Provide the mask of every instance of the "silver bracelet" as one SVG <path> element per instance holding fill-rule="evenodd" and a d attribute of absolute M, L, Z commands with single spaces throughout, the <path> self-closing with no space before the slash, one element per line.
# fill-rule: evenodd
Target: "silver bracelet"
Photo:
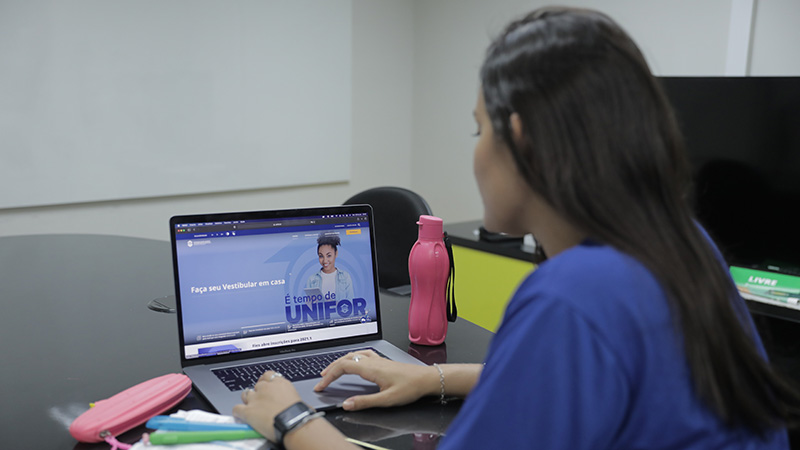
<path fill-rule="evenodd" d="M 440 403 L 443 405 L 447 403 L 446 399 L 445 398 L 445 382 L 443 370 L 441 368 L 437 363 L 433 363 L 433 366 L 437 369 L 439 373 L 441 389 L 440 396 Z"/>

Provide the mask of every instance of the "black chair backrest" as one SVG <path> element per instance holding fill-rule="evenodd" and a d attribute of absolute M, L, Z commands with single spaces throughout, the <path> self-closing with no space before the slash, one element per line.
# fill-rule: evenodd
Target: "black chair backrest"
<path fill-rule="evenodd" d="M 416 223 L 420 215 L 432 215 L 431 209 L 427 203 L 421 196 L 410 190 L 398 187 L 377 187 L 360 192 L 349 199 L 343 204 L 368 204 L 372 206 L 374 213 L 375 236 L 378 262 L 379 287 L 387 289 L 411 284 L 408 269 L 408 258 L 410 251 L 418 236 L 418 227 Z"/>

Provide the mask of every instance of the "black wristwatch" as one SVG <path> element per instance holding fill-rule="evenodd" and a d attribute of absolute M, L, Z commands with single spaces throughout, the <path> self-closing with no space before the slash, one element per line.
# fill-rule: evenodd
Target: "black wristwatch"
<path fill-rule="evenodd" d="M 313 418 L 320 417 L 323 413 L 316 413 L 308 406 L 302 402 L 297 402 L 286 409 L 277 415 L 274 420 L 275 441 L 282 447 L 285 435 L 296 428 L 304 424 Z"/>

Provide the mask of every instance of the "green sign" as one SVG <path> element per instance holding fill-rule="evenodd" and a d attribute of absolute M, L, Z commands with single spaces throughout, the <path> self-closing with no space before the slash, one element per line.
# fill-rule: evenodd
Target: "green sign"
<path fill-rule="evenodd" d="M 742 296 L 746 298 L 759 301 L 776 302 L 790 305 L 799 306 L 800 300 L 800 277 L 746 268 L 731 266 L 730 272 L 735 283 Z"/>

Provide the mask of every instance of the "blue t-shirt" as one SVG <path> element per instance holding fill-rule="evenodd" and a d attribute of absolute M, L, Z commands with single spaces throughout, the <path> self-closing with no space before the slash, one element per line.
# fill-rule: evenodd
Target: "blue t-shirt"
<path fill-rule="evenodd" d="M 448 430 L 440 449 L 682 449 L 788 449 L 788 437 L 784 430 L 772 432 L 765 441 L 743 429 L 730 429 L 695 395 L 680 335 L 674 326 L 665 292 L 651 273 L 634 259 L 610 247 L 586 241 L 545 262 L 522 283 L 507 307 L 502 324 L 491 344 L 481 377 Z"/>

